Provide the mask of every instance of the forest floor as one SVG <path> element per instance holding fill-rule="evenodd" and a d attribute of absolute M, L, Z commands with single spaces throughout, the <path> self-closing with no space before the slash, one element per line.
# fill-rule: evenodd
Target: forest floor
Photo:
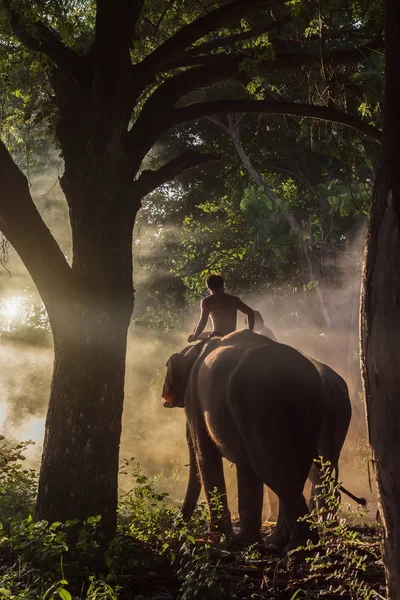
<path fill-rule="evenodd" d="M 311 600 L 319 598 L 334 599 L 385 600 L 385 580 L 376 528 L 367 524 L 352 527 L 346 531 L 346 538 L 339 541 L 336 537 L 324 539 L 318 548 L 294 553 L 289 557 L 269 551 L 261 545 L 245 550 L 219 543 L 218 536 L 207 536 L 196 539 L 188 556 L 185 552 L 174 561 L 155 571 L 142 571 L 141 576 L 121 591 L 118 600 L 189 600 L 193 599 L 212 600 L 248 599 L 255 600 L 271 599 L 278 600 Z M 267 523 L 263 528 L 263 536 L 266 542 L 273 529 L 273 525 Z"/>
<path fill-rule="evenodd" d="M 70 563 L 65 552 L 66 585 L 59 585 L 59 578 L 53 578 L 53 584 L 49 583 L 33 594 L 32 584 L 47 576 L 44 560 L 49 548 L 45 546 L 24 563 L 21 576 L 21 556 L 4 546 L 0 552 L 0 598 L 18 600 L 22 599 L 101 600 L 268 600 L 313 600 L 319 598 L 336 599 L 385 600 L 385 580 L 376 528 L 370 524 L 354 526 L 341 524 L 341 531 L 322 536 L 319 546 L 294 552 L 288 556 L 271 552 L 262 544 L 244 549 L 225 542 L 220 535 L 183 536 L 179 543 L 173 542 L 166 553 L 160 544 L 147 543 L 125 534 L 116 537 L 121 549 L 112 548 L 113 565 L 109 574 L 101 568 L 91 568 L 92 587 L 81 584 L 84 565 L 77 557 Z M 274 527 L 269 524 L 263 527 L 263 535 L 266 542 Z M 20 540 L 24 552 L 32 540 Z"/>
<path fill-rule="evenodd" d="M 121 495 L 118 508 L 118 527 L 116 537 L 107 542 L 101 532 L 101 516 L 93 516 L 83 522 L 69 521 L 49 524 L 45 521 L 36 522 L 31 518 L 37 491 L 37 474 L 33 469 L 22 469 L 18 463 L 23 442 L 9 452 L 9 458 L 0 469 L 0 600 L 261 600 L 313 600 L 317 598 L 363 600 L 385 600 L 385 580 L 377 524 L 369 518 L 366 510 L 341 503 L 336 484 L 330 477 L 323 478 L 321 497 L 323 508 L 315 509 L 305 518 L 311 528 L 316 528 L 319 535 L 319 545 L 297 549 L 287 555 L 270 552 L 264 544 L 242 548 L 217 533 L 209 534 L 209 513 L 204 501 L 198 504 L 189 522 L 183 521 L 179 507 L 171 506 L 167 493 L 157 492 L 152 481 L 137 466 L 132 473 L 132 490 Z M 262 528 L 266 543 L 275 526 L 267 521 Z M 215 511 L 219 511 L 220 501 L 216 495 L 212 500 Z M 234 529 L 238 531 L 238 522 L 234 520 Z"/>

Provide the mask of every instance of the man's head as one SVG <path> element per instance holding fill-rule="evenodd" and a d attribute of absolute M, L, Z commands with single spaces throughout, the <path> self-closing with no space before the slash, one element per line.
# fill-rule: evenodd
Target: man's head
<path fill-rule="evenodd" d="M 224 291 L 224 280 L 222 276 L 217 274 L 213 274 L 209 276 L 208 276 L 206 280 L 206 284 L 208 289 L 212 292 Z"/>

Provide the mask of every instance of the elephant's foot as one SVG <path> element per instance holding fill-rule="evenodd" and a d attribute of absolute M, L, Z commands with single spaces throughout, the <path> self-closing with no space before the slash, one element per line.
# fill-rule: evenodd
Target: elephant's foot
<path fill-rule="evenodd" d="M 286 545 L 289 541 L 290 537 L 290 533 L 282 516 L 283 515 L 279 515 L 276 525 L 274 526 L 272 534 L 266 538 L 265 543 L 267 549 L 273 552 L 283 552 Z"/>
<path fill-rule="evenodd" d="M 290 539 L 286 536 L 283 536 L 278 533 L 274 532 L 265 539 L 265 546 L 268 551 L 276 553 L 283 553 L 286 545 Z"/>
<path fill-rule="evenodd" d="M 232 524 L 230 518 L 225 520 L 226 519 L 216 521 L 210 523 L 209 532 L 215 534 L 225 535 L 227 539 L 233 538 L 233 529 Z"/>
<path fill-rule="evenodd" d="M 241 531 L 234 534 L 234 543 L 241 546 L 260 545 L 264 548 L 264 544 L 263 540 L 259 531 L 254 533 Z"/>
<path fill-rule="evenodd" d="M 300 546 L 307 546 L 307 541 L 311 541 L 314 544 L 318 544 L 319 540 L 319 536 L 316 529 L 311 529 L 308 523 L 304 522 L 300 522 L 296 524 L 296 525 L 291 535 L 288 543 L 284 549 L 286 553 L 292 550 L 294 550 Z"/>

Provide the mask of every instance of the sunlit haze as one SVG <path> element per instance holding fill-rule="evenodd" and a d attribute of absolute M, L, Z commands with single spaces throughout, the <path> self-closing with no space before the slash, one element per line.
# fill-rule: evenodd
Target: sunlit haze
<path fill-rule="evenodd" d="M 6 298 L 1 301 L 1 306 L 0 311 L 1 315 L 9 321 L 11 321 L 21 313 L 22 305 L 24 300 L 24 296 L 11 296 Z"/>

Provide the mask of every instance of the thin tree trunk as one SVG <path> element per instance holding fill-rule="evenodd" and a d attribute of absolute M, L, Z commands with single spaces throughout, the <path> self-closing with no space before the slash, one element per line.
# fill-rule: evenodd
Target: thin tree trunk
<path fill-rule="evenodd" d="M 367 248 L 364 268 L 361 301 L 362 367 L 370 443 L 372 447 L 378 492 L 378 500 L 383 532 L 383 550 L 389 600 L 400 600 L 400 397 L 400 168 L 399 146 L 400 142 L 400 80 L 398 74 L 398 65 L 400 61 L 400 15 L 396 0 L 385 0 L 385 38 L 386 74 L 382 154 L 375 184 L 367 238 Z"/>
<path fill-rule="evenodd" d="M 282 214 L 291 229 L 295 231 L 299 236 L 301 244 L 301 250 L 303 258 L 308 275 L 309 281 L 319 281 L 315 288 L 317 303 L 327 327 L 330 328 L 331 320 L 329 314 L 320 286 L 320 281 L 315 272 L 312 249 L 309 244 L 306 228 L 299 223 L 295 215 L 290 211 L 282 211 Z M 270 199 L 274 206 L 279 206 L 280 202 L 278 197 L 258 172 L 252 163 L 241 143 L 239 126 L 240 118 L 235 123 L 232 116 L 228 114 L 228 119 L 229 127 L 223 124 L 221 120 L 214 117 L 211 120 L 225 131 L 231 139 L 237 154 L 250 176 L 258 187 L 262 188 L 266 196 Z"/>

